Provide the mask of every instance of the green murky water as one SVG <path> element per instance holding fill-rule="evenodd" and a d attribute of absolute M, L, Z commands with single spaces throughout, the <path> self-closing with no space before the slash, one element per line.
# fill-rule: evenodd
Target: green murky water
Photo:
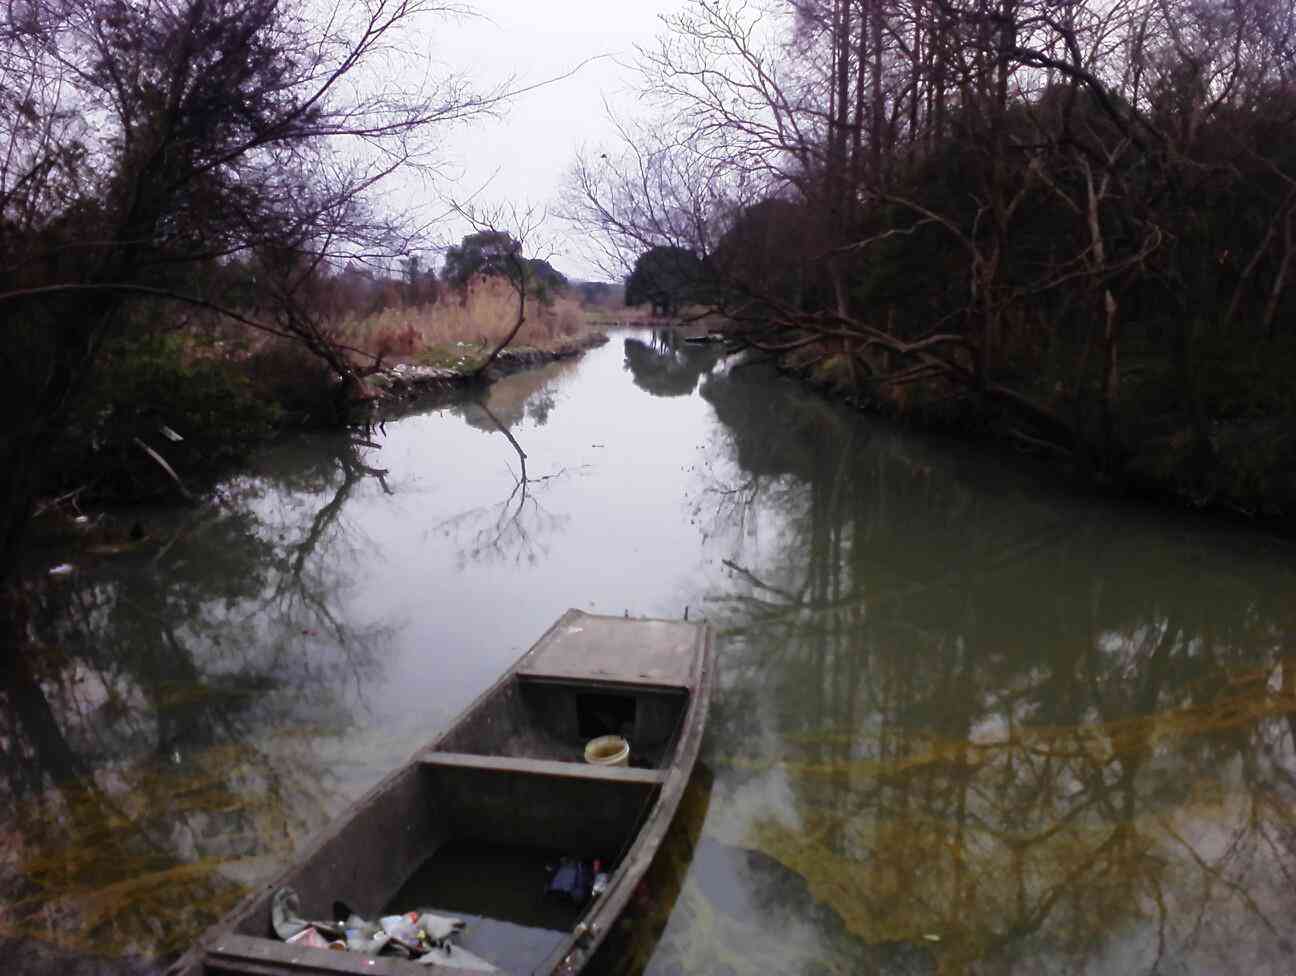
<path fill-rule="evenodd" d="M 18 972 L 57 971 L 60 958 L 111 973 L 146 969 L 176 952 L 343 807 L 442 727 L 569 606 L 615 614 L 709 617 L 722 632 L 719 679 L 703 761 L 666 848 L 603 968 L 654 973 L 1290 973 L 1296 966 L 1289 934 L 1296 879 L 1296 592 L 1290 547 L 1196 522 L 1064 495 L 1028 464 L 855 417 L 753 369 L 730 369 L 715 352 L 629 332 L 581 360 L 502 380 L 484 404 L 408 414 L 366 444 L 307 436 L 267 452 L 209 511 L 148 513 L 144 542 L 74 552 L 77 573 L 32 590 L 32 626 L 43 641 L 30 669 L 8 675 L 0 709 L 0 937 Z"/>

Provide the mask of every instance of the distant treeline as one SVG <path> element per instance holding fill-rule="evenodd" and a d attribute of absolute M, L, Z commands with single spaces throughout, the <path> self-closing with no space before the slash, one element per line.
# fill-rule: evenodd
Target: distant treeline
<path fill-rule="evenodd" d="M 513 267 L 504 267 L 504 255 L 519 255 L 517 269 L 526 279 L 528 299 L 546 303 L 559 296 L 568 296 L 589 307 L 609 307 L 621 303 L 624 285 L 601 282 L 571 281 L 546 260 L 520 257 L 521 245 L 506 232 L 471 233 L 458 245 L 448 248 L 439 272 L 420 253 L 378 265 L 357 261 L 338 262 L 338 266 L 319 265 L 302 276 L 298 298 L 331 320 L 364 318 L 395 308 L 423 306 L 441 301 L 464 301 L 469 284 L 476 277 L 513 277 Z M 202 291 L 219 297 L 222 304 L 249 312 L 273 305 L 275 295 L 256 256 L 213 262 L 202 271 Z"/>

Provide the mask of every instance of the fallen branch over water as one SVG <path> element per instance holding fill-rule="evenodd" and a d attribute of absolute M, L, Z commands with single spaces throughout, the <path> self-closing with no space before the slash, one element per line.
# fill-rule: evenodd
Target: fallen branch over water
<path fill-rule="evenodd" d="M 136 436 L 133 440 L 135 444 L 160 466 L 175 484 L 180 493 L 185 500 L 191 503 L 195 501 L 194 497 L 187 489 L 178 475 L 169 463 L 156 451 Z"/>

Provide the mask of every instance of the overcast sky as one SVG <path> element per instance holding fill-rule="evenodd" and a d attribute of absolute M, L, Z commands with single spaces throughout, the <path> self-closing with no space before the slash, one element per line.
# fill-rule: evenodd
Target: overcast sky
<path fill-rule="evenodd" d="M 682 0 L 477 0 L 473 5 L 483 18 L 444 25 L 434 45 L 434 57 L 489 88 L 513 76 L 520 86 L 558 76 L 590 57 L 606 53 L 617 56 L 586 65 L 576 75 L 517 98 L 498 120 L 484 120 L 454 134 L 446 145 L 460 177 L 452 189 L 460 197 L 491 181 L 478 199 L 485 204 L 553 205 L 578 148 L 608 143 L 612 136 L 603 99 L 615 103 L 619 114 L 634 113 L 635 76 L 627 65 L 635 59 L 635 44 L 648 44 L 660 31 L 659 14 L 679 9 Z M 553 246 L 552 264 L 571 278 L 603 277 L 583 256 L 563 222 L 552 218 L 541 236 Z M 464 227 L 446 228 L 446 238 L 453 240 L 467 231 Z"/>

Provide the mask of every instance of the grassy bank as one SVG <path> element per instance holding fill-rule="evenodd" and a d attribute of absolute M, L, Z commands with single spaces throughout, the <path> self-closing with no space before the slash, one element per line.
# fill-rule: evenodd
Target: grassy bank
<path fill-rule="evenodd" d="M 1239 369 L 1217 369 L 1210 381 L 1215 395 L 1209 417 L 1209 452 L 1196 449 L 1191 417 L 1179 410 L 1168 379 L 1155 364 L 1131 363 L 1120 379 L 1127 394 L 1117 414 L 1117 437 L 1122 449 L 1111 469 L 1099 469 L 1088 455 L 1062 451 L 1024 436 L 1014 418 L 994 405 L 945 390 L 908 386 L 896 389 L 861 388 L 842 355 L 808 362 L 805 354 L 785 358 L 783 367 L 819 389 L 858 408 L 920 425 L 997 442 L 1042 456 L 1079 487 L 1243 518 L 1284 534 L 1296 534 L 1296 412 L 1266 412 L 1264 394 L 1274 377 L 1252 383 Z M 1087 403 L 1059 403 L 1056 397 L 1050 405 L 1083 417 Z M 1039 381 L 1036 385 L 1042 398 L 1055 394 L 1055 387 Z"/>
<path fill-rule="evenodd" d="M 781 357 L 780 367 L 828 395 L 863 410 L 926 427 L 991 441 L 1040 455 L 1079 486 L 1121 496 L 1140 497 L 1175 506 L 1217 512 L 1264 525 L 1284 534 L 1296 534 L 1296 401 L 1285 366 L 1287 355 L 1266 358 L 1232 353 L 1204 359 L 1200 377 L 1209 435 L 1209 451 L 1196 450 L 1192 418 L 1183 409 L 1171 366 L 1156 357 L 1129 356 L 1120 371 L 1121 407 L 1115 414 L 1115 440 L 1121 446 L 1114 465 L 1105 471 L 1081 452 L 1066 452 L 1023 435 L 1020 423 L 1007 412 L 956 387 L 937 382 L 888 385 L 867 383 L 845 354 L 810 344 Z M 1098 423 L 1097 391 L 1084 387 L 1068 390 L 1046 374 L 1011 376 L 1010 382 L 1082 430 Z"/>
<path fill-rule="evenodd" d="M 64 438 L 60 439 L 41 492 L 47 499 L 64 497 L 82 504 L 128 503 L 176 496 L 198 488 L 242 460 L 250 449 L 281 430 L 334 423 L 338 396 L 338 379 L 324 362 L 299 344 L 225 322 L 191 321 L 164 332 L 151 327 L 111 342 Z M 428 390 L 460 387 L 515 327 L 518 307 L 516 293 L 499 279 L 476 279 L 462 292 L 447 292 L 438 302 L 388 308 L 330 323 L 329 337 L 353 349 L 351 360 L 360 372 L 371 371 L 378 357 L 383 369 L 366 375 L 364 397 L 412 396 Z M 560 296 L 548 304 L 528 303 L 526 322 L 491 372 L 506 373 L 581 352 L 596 333 L 576 299 Z"/>

